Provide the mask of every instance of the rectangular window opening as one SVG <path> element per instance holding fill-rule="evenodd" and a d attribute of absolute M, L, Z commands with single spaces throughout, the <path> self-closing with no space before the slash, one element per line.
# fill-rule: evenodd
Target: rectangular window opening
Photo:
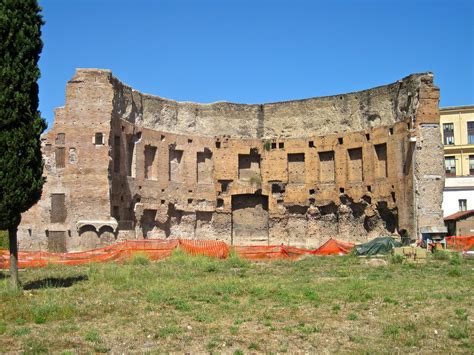
<path fill-rule="evenodd" d="M 449 156 L 451 157 L 445 157 L 445 168 L 446 176 L 456 176 L 456 160 L 454 156 Z"/>
<path fill-rule="evenodd" d="M 97 145 L 103 145 L 104 143 L 103 133 L 97 132 L 96 134 L 95 132 L 94 140 L 94 144 Z"/>
<path fill-rule="evenodd" d="M 469 121 L 468 123 L 467 121 L 467 126 L 468 144 L 474 144 L 474 121 Z"/>
<path fill-rule="evenodd" d="M 444 123 L 443 126 L 443 141 L 444 145 L 454 145 L 454 124 L 452 123 Z"/>
<path fill-rule="evenodd" d="M 384 144 L 378 144 L 374 146 L 376 154 L 377 161 L 376 162 L 376 177 L 380 178 L 384 178 L 388 176 L 387 157 L 387 146 L 384 142 Z"/>
<path fill-rule="evenodd" d="M 55 157 L 56 167 L 59 168 L 64 168 L 65 166 L 65 148 L 63 147 L 56 147 L 55 150 Z"/>
<path fill-rule="evenodd" d="M 181 163 L 183 154 L 183 150 L 177 150 L 170 148 L 169 153 L 169 181 L 177 182 L 181 182 L 182 177 L 181 170 Z"/>
<path fill-rule="evenodd" d="M 362 148 L 355 148 L 353 149 L 348 149 L 348 180 L 355 182 L 363 181 L 363 163 Z"/>
<path fill-rule="evenodd" d="M 328 182 L 335 182 L 335 166 L 334 151 L 327 151 L 318 153 L 319 159 L 319 181 L 323 183 Z"/>
<path fill-rule="evenodd" d="M 295 154 L 288 154 L 288 183 L 305 183 L 305 153 L 297 153 Z"/>
<path fill-rule="evenodd" d="M 145 179 L 152 180 L 157 180 L 157 176 L 156 157 L 157 147 L 146 145 L 145 148 L 144 153 L 144 157 Z"/>
<path fill-rule="evenodd" d="M 66 214 L 65 195 L 64 193 L 54 193 L 52 194 L 51 195 L 51 206 L 50 217 L 51 223 L 63 223 L 65 222 L 67 213 Z"/>
<path fill-rule="evenodd" d="M 261 176 L 260 167 L 260 159 L 261 161 L 260 155 L 256 149 L 251 149 L 250 154 L 238 154 L 238 165 L 239 179 L 246 181 L 252 181 L 256 182 L 260 181 Z"/>
<path fill-rule="evenodd" d="M 197 182 L 200 184 L 209 184 L 213 182 L 213 169 L 212 152 L 207 148 L 202 152 L 197 152 Z"/>

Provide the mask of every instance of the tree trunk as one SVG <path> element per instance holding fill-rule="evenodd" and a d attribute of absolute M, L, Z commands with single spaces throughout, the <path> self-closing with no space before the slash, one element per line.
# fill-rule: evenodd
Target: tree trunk
<path fill-rule="evenodd" d="M 17 233 L 17 225 L 9 228 L 9 239 L 10 261 L 10 281 L 11 287 L 18 290 L 20 286 L 18 274 L 18 256 Z"/>

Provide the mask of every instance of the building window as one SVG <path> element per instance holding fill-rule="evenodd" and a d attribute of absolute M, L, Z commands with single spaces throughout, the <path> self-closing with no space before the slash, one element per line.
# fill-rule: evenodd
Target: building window
<path fill-rule="evenodd" d="M 56 167 L 59 168 L 64 168 L 65 166 L 65 148 L 63 147 L 56 147 L 55 150 L 55 157 Z"/>
<path fill-rule="evenodd" d="M 55 193 L 51 194 L 51 199 L 50 222 L 53 223 L 64 223 L 66 219 L 67 212 L 66 211 L 65 198 L 65 194 L 61 193 Z"/>
<path fill-rule="evenodd" d="M 469 121 L 468 123 L 467 121 L 467 126 L 468 144 L 474 144 L 474 121 Z"/>
<path fill-rule="evenodd" d="M 455 157 L 445 157 L 445 168 L 446 176 L 456 176 L 456 164 Z"/>
<path fill-rule="evenodd" d="M 469 155 L 469 173 L 470 175 L 474 175 L 474 155 Z"/>
<path fill-rule="evenodd" d="M 104 144 L 103 137 L 103 133 L 95 133 L 94 140 L 94 144 L 97 145 L 102 145 Z"/>
<path fill-rule="evenodd" d="M 443 125 L 443 133 L 444 145 L 454 145 L 454 127 L 453 123 L 446 123 L 444 124 Z"/>
<path fill-rule="evenodd" d="M 458 200 L 459 204 L 459 211 L 466 211 L 467 209 L 467 200 L 465 199 L 460 199 Z"/>

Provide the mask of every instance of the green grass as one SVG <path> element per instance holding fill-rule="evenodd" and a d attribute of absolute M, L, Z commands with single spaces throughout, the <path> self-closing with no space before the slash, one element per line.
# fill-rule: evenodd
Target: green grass
<path fill-rule="evenodd" d="M 402 264 L 404 260 L 404 257 L 401 255 L 395 254 L 397 255 L 391 255 L 389 259 L 390 263 L 395 264 Z"/>
<path fill-rule="evenodd" d="M 148 255 L 144 253 L 137 253 L 133 255 L 130 260 L 129 263 L 133 265 L 141 265 L 145 266 L 150 264 L 150 259 Z"/>
<path fill-rule="evenodd" d="M 171 257 L 159 262 L 152 262 L 141 254 L 124 264 L 108 263 L 73 267 L 55 266 L 21 271 L 20 276 L 26 290 L 20 293 L 9 290 L 6 273 L 0 273 L 0 347 L 1 351 L 34 353 L 57 352 L 85 353 L 98 352 L 179 352 L 202 353 L 303 352 L 316 353 L 321 352 L 378 353 L 382 349 L 396 349 L 400 352 L 473 352 L 473 308 L 474 260 L 451 263 L 452 258 L 432 258 L 425 264 L 395 263 L 379 266 L 371 266 L 367 260 L 353 257 L 310 257 L 299 261 L 247 262 L 234 255 L 225 260 L 189 256 L 178 250 Z"/>
<path fill-rule="evenodd" d="M 436 260 L 449 260 L 450 258 L 450 252 L 446 250 L 436 250 L 433 255 L 433 258 Z"/>

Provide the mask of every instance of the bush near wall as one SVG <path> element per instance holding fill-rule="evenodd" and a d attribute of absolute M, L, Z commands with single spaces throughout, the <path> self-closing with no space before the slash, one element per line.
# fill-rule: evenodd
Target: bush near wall
<path fill-rule="evenodd" d="M 8 236 L 8 232 L 6 231 L 0 231 L 0 249 L 9 249 Z"/>

